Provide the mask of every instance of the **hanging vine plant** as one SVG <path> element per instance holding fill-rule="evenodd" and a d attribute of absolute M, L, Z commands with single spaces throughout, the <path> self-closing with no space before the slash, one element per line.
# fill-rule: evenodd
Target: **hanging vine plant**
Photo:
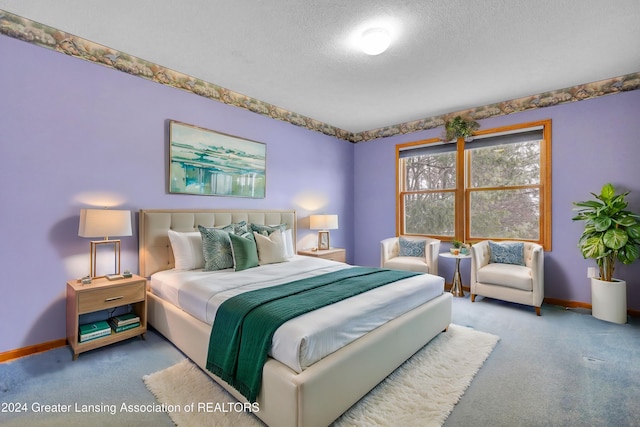
<path fill-rule="evenodd" d="M 477 122 L 470 119 L 465 119 L 461 116 L 455 116 L 454 118 L 446 121 L 445 124 L 445 132 L 444 137 L 445 141 L 449 141 L 454 140 L 458 138 L 468 138 L 472 136 L 474 131 L 478 129 L 479 125 Z"/>

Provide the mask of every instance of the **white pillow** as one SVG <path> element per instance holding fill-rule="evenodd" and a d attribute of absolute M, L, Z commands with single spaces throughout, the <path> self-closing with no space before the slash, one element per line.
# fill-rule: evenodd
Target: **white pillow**
<path fill-rule="evenodd" d="M 285 244 L 285 258 L 291 258 L 295 255 L 291 229 L 286 229 L 286 224 L 282 224 L 262 226 L 261 225 L 251 224 L 251 228 L 255 231 L 263 235 L 263 236 L 278 229 L 282 232 L 282 236 Z M 267 230 L 269 228 L 273 229 L 271 231 Z"/>
<path fill-rule="evenodd" d="M 177 232 L 172 230 L 168 230 L 168 234 L 174 255 L 175 263 L 175 269 L 182 270 L 190 270 L 204 268 L 204 262 L 202 238 L 200 231 L 192 232 Z"/>
<path fill-rule="evenodd" d="M 253 233 L 256 241 L 259 263 L 259 265 L 263 265 L 288 261 L 285 252 L 285 244 L 280 231 L 276 230 L 268 236 L 264 236 L 254 231 Z"/>
<path fill-rule="evenodd" d="M 285 245 L 285 257 L 287 258 L 291 258 L 295 255 L 294 253 L 292 237 L 292 231 L 291 229 L 287 229 L 283 234 L 283 238 Z"/>

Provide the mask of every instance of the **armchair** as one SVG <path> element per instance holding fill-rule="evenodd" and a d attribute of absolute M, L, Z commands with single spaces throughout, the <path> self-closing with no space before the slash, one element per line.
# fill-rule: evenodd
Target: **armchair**
<path fill-rule="evenodd" d="M 429 273 L 434 275 L 438 275 L 438 256 L 440 244 L 440 240 L 426 237 L 408 236 L 401 236 L 408 242 L 425 241 L 424 250 L 424 256 L 419 257 L 415 256 L 400 256 L 401 249 L 400 246 L 400 238 L 396 237 L 388 238 L 381 241 L 381 252 L 380 267 L 384 268 Z"/>
<path fill-rule="evenodd" d="M 471 282 L 470 287 L 471 299 L 473 303 L 477 295 L 488 297 L 535 307 L 536 314 L 540 316 L 540 311 L 544 296 L 544 252 L 542 246 L 529 242 L 513 242 L 524 244 L 524 265 L 496 262 L 490 262 L 491 252 L 489 241 L 481 241 L 471 246 L 472 263 L 471 268 Z"/>

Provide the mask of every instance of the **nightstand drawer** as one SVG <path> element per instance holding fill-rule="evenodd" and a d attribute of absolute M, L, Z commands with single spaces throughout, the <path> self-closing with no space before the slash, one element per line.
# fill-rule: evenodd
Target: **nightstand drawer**
<path fill-rule="evenodd" d="M 139 301 L 144 300 L 145 296 L 145 282 L 136 283 L 119 286 L 111 286 L 107 288 L 78 293 L 78 313 L 84 313 L 102 310 L 128 304 Z"/>
<path fill-rule="evenodd" d="M 319 258 L 340 262 L 345 263 L 346 261 L 346 250 L 342 248 L 334 248 L 326 250 L 299 250 L 297 253 L 301 255 Z"/>
<path fill-rule="evenodd" d="M 325 255 L 322 258 L 335 261 L 342 262 L 346 262 L 345 251 L 337 253 Z"/>

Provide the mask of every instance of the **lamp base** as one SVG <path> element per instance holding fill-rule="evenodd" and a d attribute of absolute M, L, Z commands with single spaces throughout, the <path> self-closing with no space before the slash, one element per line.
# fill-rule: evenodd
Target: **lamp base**
<path fill-rule="evenodd" d="M 106 240 L 92 241 L 90 243 L 90 270 L 91 278 L 95 278 L 102 277 L 97 275 L 97 247 L 101 245 L 112 244 L 114 248 L 114 268 L 115 274 L 120 274 L 120 256 L 121 252 L 120 250 L 121 240 L 114 240 L 104 239 Z"/>
<path fill-rule="evenodd" d="M 326 250 L 330 249 L 330 240 L 329 231 L 319 231 L 318 234 L 318 243 L 317 250 Z"/>

